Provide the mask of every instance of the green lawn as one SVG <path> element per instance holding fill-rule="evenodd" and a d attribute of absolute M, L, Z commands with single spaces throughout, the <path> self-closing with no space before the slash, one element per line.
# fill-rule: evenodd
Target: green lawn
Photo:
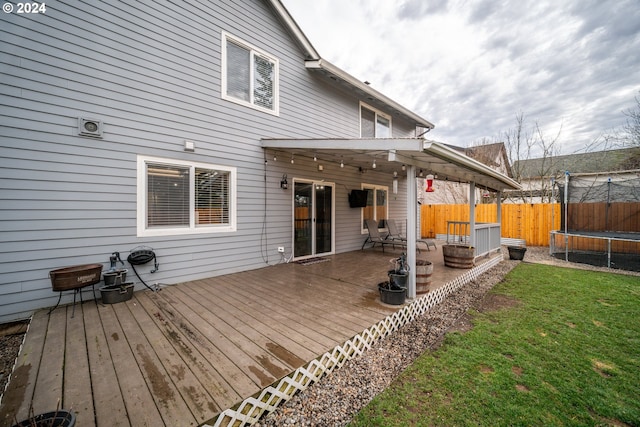
<path fill-rule="evenodd" d="M 469 332 L 448 334 L 443 346 L 432 352 L 426 352 L 387 389 L 358 414 L 351 426 L 485 426 L 508 425 L 565 426 L 640 426 L 640 277 L 628 276 L 523 263 L 510 272 L 490 293 L 513 297 L 513 306 L 490 312 L 472 312 L 474 327 Z"/>

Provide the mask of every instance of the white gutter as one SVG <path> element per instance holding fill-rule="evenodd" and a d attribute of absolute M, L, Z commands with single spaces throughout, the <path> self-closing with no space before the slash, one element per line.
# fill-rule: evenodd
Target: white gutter
<path fill-rule="evenodd" d="M 418 125 L 430 129 L 434 129 L 435 125 L 374 89 L 370 86 L 362 82 L 338 67 L 323 59 L 320 58 L 315 60 L 309 60 L 305 61 L 305 68 L 313 70 L 323 70 L 333 75 L 367 94 L 401 113 L 417 123 Z"/>

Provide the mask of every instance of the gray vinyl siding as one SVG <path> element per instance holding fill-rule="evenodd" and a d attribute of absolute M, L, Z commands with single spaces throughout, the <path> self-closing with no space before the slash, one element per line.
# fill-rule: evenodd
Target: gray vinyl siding
<path fill-rule="evenodd" d="M 359 249 L 365 236 L 360 233 L 360 210 L 349 208 L 346 196 L 351 189 L 360 188 L 363 178 L 354 168 L 325 163 L 325 172 L 318 172 L 312 158 L 297 158 L 293 166 L 285 158 L 265 163 L 260 138 L 359 137 L 359 98 L 331 86 L 323 79 L 305 69 L 303 54 L 264 1 L 181 2 L 176 4 L 164 1 L 80 2 L 74 0 L 47 4 L 46 15 L 1 14 L 2 42 L 0 50 L 0 322 L 27 317 L 36 309 L 54 305 L 58 295 L 52 292 L 48 271 L 65 266 L 98 262 L 107 265 L 110 253 L 120 251 L 124 260 L 131 249 L 143 245 L 154 248 L 161 268 L 150 275 L 151 265 L 138 267 L 145 282 L 170 284 L 265 266 L 281 261 L 275 247 L 284 245 L 290 254 L 292 242 L 292 190 L 281 190 L 279 184 L 283 172 L 292 178 L 323 179 L 335 183 L 336 253 Z M 237 232 L 136 238 L 137 181 L 136 162 L 141 155 L 237 167 Z M 278 117 L 223 100 L 220 94 L 221 30 L 260 48 L 280 60 L 280 113 Z M 103 139 L 77 136 L 77 117 L 103 120 Z M 394 118 L 394 136 L 415 136 L 414 128 Z M 369 173 L 365 182 L 392 187 L 390 177 Z M 404 216 L 405 195 L 389 208 L 393 215 Z M 194 154 L 183 150 L 185 139 L 196 142 Z M 63 302 L 71 302 L 71 292 L 63 296 Z M 83 292 L 85 298 L 91 298 L 90 289 Z"/>

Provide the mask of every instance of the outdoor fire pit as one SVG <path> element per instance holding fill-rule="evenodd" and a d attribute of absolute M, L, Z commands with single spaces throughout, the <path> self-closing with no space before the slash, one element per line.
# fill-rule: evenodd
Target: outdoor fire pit
<path fill-rule="evenodd" d="M 49 312 L 49 314 L 59 306 L 63 291 L 74 290 L 74 295 L 72 317 L 75 313 L 76 294 L 80 293 L 81 302 L 82 300 L 81 288 L 98 283 L 101 279 L 102 264 L 89 264 L 85 265 L 79 265 L 61 268 L 49 272 L 53 292 L 59 292 L 59 297 L 57 303 Z M 94 299 L 95 297 L 95 287 L 94 290 Z"/>

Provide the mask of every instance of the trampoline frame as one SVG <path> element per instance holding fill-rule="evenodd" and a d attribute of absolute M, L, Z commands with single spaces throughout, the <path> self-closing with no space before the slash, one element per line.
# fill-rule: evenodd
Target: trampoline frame
<path fill-rule="evenodd" d="M 607 267 L 611 269 L 611 241 L 623 241 L 640 243 L 640 233 L 628 232 L 612 232 L 578 231 L 567 231 L 555 230 L 550 232 L 550 255 L 557 253 L 555 250 L 555 235 L 564 235 L 565 257 L 565 261 L 569 261 L 568 257 L 569 255 L 569 236 L 575 237 L 607 240 Z"/>

